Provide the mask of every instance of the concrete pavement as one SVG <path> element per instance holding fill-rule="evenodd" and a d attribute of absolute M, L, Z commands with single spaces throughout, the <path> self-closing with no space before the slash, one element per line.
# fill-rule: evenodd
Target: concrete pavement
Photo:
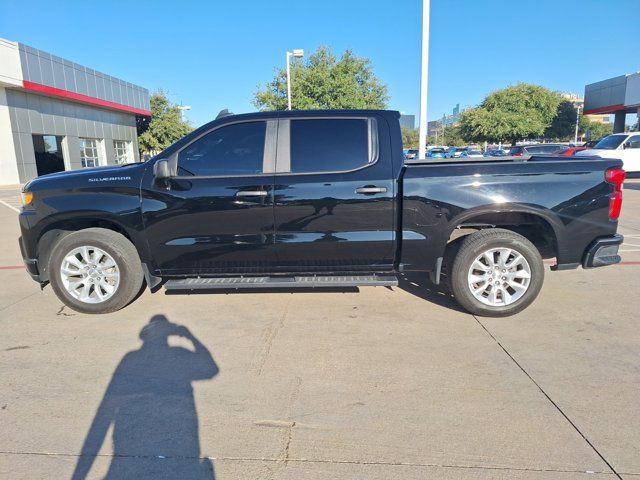
<path fill-rule="evenodd" d="M 78 478 L 101 478 L 109 472 L 109 478 L 325 479 L 329 478 L 562 479 L 640 477 L 640 335 L 637 323 L 639 303 L 640 241 L 627 241 L 624 265 L 588 271 L 549 272 L 539 300 L 523 313 L 506 319 L 483 319 L 461 312 L 451 300 L 407 283 L 401 288 L 362 288 L 359 292 L 303 293 L 251 293 L 200 295 L 146 294 L 124 310 L 105 316 L 82 315 L 62 307 L 48 286 L 43 292 L 20 268 L 0 269 L 0 426 L 0 479 L 69 478 L 77 467 Z M 15 212 L 0 204 L 0 267 L 20 266 Z M 626 185 L 621 230 L 628 235 L 640 234 L 640 182 Z"/>

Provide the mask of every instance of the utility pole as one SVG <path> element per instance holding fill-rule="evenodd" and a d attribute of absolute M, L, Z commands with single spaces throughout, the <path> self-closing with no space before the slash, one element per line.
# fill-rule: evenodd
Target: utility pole
<path fill-rule="evenodd" d="M 426 158 L 427 117 L 428 72 L 429 52 L 430 11 L 430 0 L 423 0 L 422 25 L 421 71 L 420 100 L 419 131 L 419 151 L 418 158 L 422 159 Z"/>

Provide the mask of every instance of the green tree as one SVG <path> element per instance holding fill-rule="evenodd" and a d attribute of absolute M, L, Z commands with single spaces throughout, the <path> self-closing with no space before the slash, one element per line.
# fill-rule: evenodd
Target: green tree
<path fill-rule="evenodd" d="M 150 95 L 150 104 L 152 115 L 151 120 L 146 130 L 138 138 L 139 147 L 141 154 L 147 153 L 154 154 L 164 149 L 193 130 L 190 124 L 182 119 L 181 112 L 177 105 L 171 103 L 162 89 Z"/>
<path fill-rule="evenodd" d="M 518 139 L 541 137 L 550 126 L 557 113 L 561 98 L 558 94 L 540 86 L 521 83 L 489 94 L 477 108 L 467 110 L 461 114 L 460 131 L 463 138 L 475 142 L 510 142 L 514 144 Z"/>
<path fill-rule="evenodd" d="M 449 125 L 444 127 L 442 136 L 439 140 L 439 143 L 449 146 L 462 146 L 466 145 L 466 141 L 462 135 L 462 130 L 460 125 Z"/>
<path fill-rule="evenodd" d="M 575 127 L 577 119 L 577 113 L 576 108 L 569 100 L 563 100 L 559 105 L 556 116 L 553 119 L 550 126 L 546 130 L 544 135 L 547 139 L 551 139 L 561 141 L 572 139 L 575 134 Z"/>
<path fill-rule="evenodd" d="M 291 80 L 292 108 L 301 110 L 308 109 L 383 109 L 387 107 L 388 98 L 387 87 L 374 75 L 370 59 L 355 56 L 351 50 L 346 50 L 338 60 L 328 47 L 320 47 L 305 60 L 293 59 L 291 66 Z M 272 81 L 256 92 L 253 103 L 259 110 L 285 110 L 287 106 L 286 69 L 276 69 L 276 74 Z"/>
<path fill-rule="evenodd" d="M 579 124 L 579 136 L 586 136 L 587 131 L 591 132 L 590 133 L 590 140 L 598 140 L 612 133 L 613 131 L 613 123 L 606 124 L 594 121 L 583 115 L 580 117 Z"/>
<path fill-rule="evenodd" d="M 403 143 L 403 148 L 409 148 L 414 149 L 418 148 L 419 142 L 419 131 L 420 130 L 406 127 L 401 128 Z"/>

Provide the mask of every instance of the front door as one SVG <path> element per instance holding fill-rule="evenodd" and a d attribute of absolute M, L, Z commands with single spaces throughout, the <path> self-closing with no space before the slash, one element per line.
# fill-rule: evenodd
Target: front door
<path fill-rule="evenodd" d="M 389 134 L 384 119 L 377 120 L 373 117 L 306 118 L 302 117 L 281 118 L 279 122 L 274 209 L 278 265 L 279 271 L 298 272 L 382 271 L 392 269 L 394 254 L 394 177 L 390 160 Z"/>
<path fill-rule="evenodd" d="M 177 176 L 157 182 L 149 170 L 145 176 L 142 189 L 142 207 L 145 230 L 154 260 L 154 267 L 166 275 L 187 275 L 229 273 L 257 273 L 270 271 L 274 262 L 273 186 L 274 174 L 265 165 L 273 164 L 275 148 L 269 148 L 270 142 L 275 142 L 276 120 L 237 122 L 219 126 L 197 138 L 177 153 Z"/>
<path fill-rule="evenodd" d="M 640 134 L 629 136 L 626 141 L 621 152 L 621 158 L 623 161 L 623 167 L 626 171 L 635 173 L 640 172 Z"/>

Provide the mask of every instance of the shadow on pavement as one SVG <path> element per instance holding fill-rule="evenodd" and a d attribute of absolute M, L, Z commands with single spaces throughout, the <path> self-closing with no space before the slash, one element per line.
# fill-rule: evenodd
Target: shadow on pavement
<path fill-rule="evenodd" d="M 108 430 L 112 426 L 113 454 L 106 479 L 177 478 L 201 480 L 213 480 L 215 476 L 212 462 L 208 459 L 201 460 L 198 421 L 192 385 L 193 381 L 211 379 L 220 372 L 209 351 L 186 327 L 172 323 L 163 315 L 154 315 L 138 335 L 143 342 L 140 348 L 126 354 L 115 371 L 86 437 L 72 479 L 86 478 L 105 440 Z M 182 337 L 192 343 L 193 349 L 169 346 L 168 338 L 172 336 Z"/>
<path fill-rule="evenodd" d="M 435 304 L 444 307 L 463 313 L 468 313 L 458 305 L 453 296 L 443 284 L 437 285 L 430 282 L 426 273 L 421 274 L 406 274 L 399 277 L 399 288 L 419 298 Z"/>

